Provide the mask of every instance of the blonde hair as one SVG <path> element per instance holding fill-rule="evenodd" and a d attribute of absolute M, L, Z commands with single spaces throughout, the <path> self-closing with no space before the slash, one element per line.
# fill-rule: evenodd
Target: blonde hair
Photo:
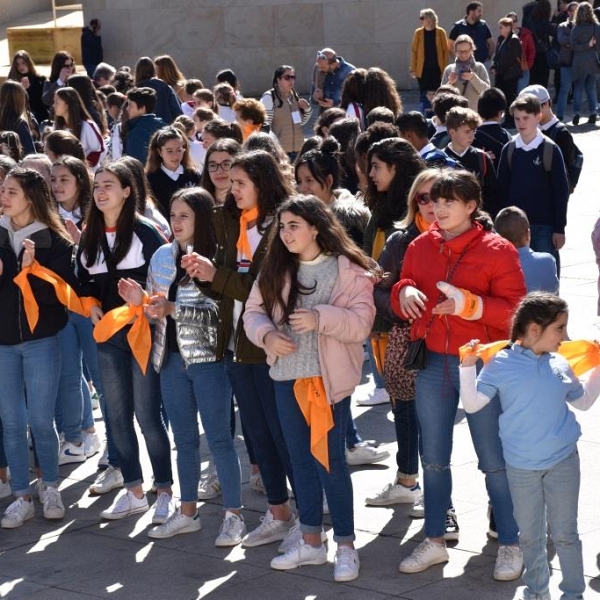
<path fill-rule="evenodd" d="M 425 8 L 420 11 L 420 16 L 426 18 L 431 19 L 435 27 L 437 27 L 438 23 L 438 19 L 437 15 L 433 9 L 429 8 Z"/>
<path fill-rule="evenodd" d="M 407 200 L 407 214 L 401 221 L 397 223 L 397 226 L 401 228 L 406 228 L 414 222 L 419 211 L 418 204 L 416 198 L 418 192 L 421 187 L 431 181 L 434 181 L 440 177 L 441 171 L 439 168 L 429 168 L 420 172 L 415 178 L 408 193 Z"/>

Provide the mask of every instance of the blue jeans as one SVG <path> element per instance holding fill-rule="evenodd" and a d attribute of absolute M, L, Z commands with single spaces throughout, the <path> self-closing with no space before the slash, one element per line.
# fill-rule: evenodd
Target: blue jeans
<path fill-rule="evenodd" d="M 107 341 L 98 345 L 98 353 L 100 372 L 112 434 L 126 488 L 131 488 L 142 484 L 143 480 L 139 454 L 139 447 L 133 420 L 135 415 L 145 440 L 153 472 L 156 488 L 168 488 L 172 483 L 169 441 L 161 414 L 161 396 L 158 376 L 150 363 L 144 376 L 132 353 L 126 337 L 129 328 L 125 327 L 114 335 Z"/>
<path fill-rule="evenodd" d="M 585 587 L 582 554 L 582 545 L 578 535 L 577 520 L 580 479 L 580 469 L 578 452 L 574 452 L 571 456 L 547 470 L 528 470 L 518 469 L 507 465 L 507 474 L 514 507 L 515 516 L 520 529 L 520 544 L 524 557 L 525 569 L 523 580 L 530 590 L 538 595 L 548 591 L 550 575 L 546 544 L 546 512 L 552 538 L 559 560 L 562 573 L 562 581 L 559 586 L 562 592 L 561 600 L 582 600 Z"/>
<path fill-rule="evenodd" d="M 398 449 L 396 455 L 396 461 L 398 469 L 397 476 L 404 479 L 418 478 L 419 442 L 419 429 L 416 411 L 416 404 L 415 400 L 404 401 L 402 400 L 396 400 L 392 410 L 394 418 L 394 422 Z"/>
<path fill-rule="evenodd" d="M 0 381 L 3 389 L 0 395 L 0 410 L 4 431 L 4 446 L 11 473 L 13 494 L 17 497 L 29 494 L 29 450 L 27 436 L 27 426 L 28 422 L 35 440 L 43 481 L 46 486 L 56 487 L 58 480 L 58 438 L 54 425 L 54 417 L 60 368 L 60 351 L 58 337 L 52 336 L 15 345 L 0 345 Z"/>
<path fill-rule="evenodd" d="M 589 74 L 574 81 L 573 102 L 573 111 L 575 114 L 579 114 L 581 110 L 582 93 L 584 89 L 587 98 L 589 114 L 591 115 L 597 113 L 597 93 L 596 84 L 600 76 L 596 74 Z"/>
<path fill-rule="evenodd" d="M 452 483 L 450 463 L 452 451 L 454 426 L 460 390 L 458 357 L 427 351 L 427 368 L 418 373 L 416 381 L 416 406 L 421 435 L 425 496 L 425 534 L 431 538 L 442 537 L 445 531 L 445 516 L 451 499 Z M 498 398 L 494 398 L 485 408 L 473 414 L 466 414 L 473 443 L 478 459 L 478 467 L 485 475 L 486 486 L 496 521 L 499 543 L 503 545 L 517 544 L 518 540 L 518 529 L 513 516 L 513 508 L 506 476 L 506 471 L 499 434 L 498 418 L 500 413 L 500 404 Z"/>
<path fill-rule="evenodd" d="M 231 406 L 231 388 L 223 361 L 193 364 L 186 368 L 180 354 L 176 352 L 169 352 L 160 373 L 160 381 L 164 406 L 168 415 L 177 448 L 177 465 L 182 502 L 195 502 L 197 498 L 197 488 L 201 470 L 200 461 L 200 439 L 198 425 L 199 412 L 210 451 L 212 452 L 223 494 L 223 504 L 225 508 L 241 508 L 241 473 L 239 461 L 231 434 L 230 422 Z"/>
<path fill-rule="evenodd" d="M 313 457 L 310 447 L 310 430 L 296 400 L 293 388 L 294 381 L 275 381 L 274 385 L 278 412 L 292 464 L 299 508 L 300 530 L 305 534 L 320 533 L 322 529 L 323 512 L 323 489 L 327 498 L 334 531 L 334 542 L 345 543 L 354 541 L 353 489 L 345 454 L 345 434 L 350 405 L 350 396 L 332 406 L 334 427 L 328 432 L 329 472 Z"/>
<path fill-rule="evenodd" d="M 561 83 L 556 108 L 556 116 L 562 121 L 564 117 L 567 105 L 568 94 L 571 88 L 572 78 L 572 66 L 561 66 L 560 71 L 560 79 Z"/>
<path fill-rule="evenodd" d="M 529 85 L 530 77 L 530 72 L 531 71 L 527 70 L 526 71 L 522 71 L 521 77 L 519 79 L 517 83 L 517 93 L 520 93 L 523 89 Z M 507 109 L 509 108 L 508 106 Z"/>
<path fill-rule="evenodd" d="M 552 240 L 553 230 L 554 229 L 552 225 L 539 224 L 530 224 L 531 239 L 530 244 L 531 249 L 537 252 L 545 252 L 553 255 L 556 261 L 557 269 L 557 275 L 560 279 L 560 258 L 559 251 L 555 248 Z"/>
<path fill-rule="evenodd" d="M 290 480 L 296 494 L 288 450 L 286 446 L 276 406 L 273 382 L 269 375 L 269 365 L 260 363 L 256 364 L 234 362 L 231 353 L 226 352 L 226 369 L 238 404 L 238 408 L 244 431 L 249 437 L 267 494 L 268 504 L 273 505 L 281 505 L 289 500 L 286 477 Z"/>

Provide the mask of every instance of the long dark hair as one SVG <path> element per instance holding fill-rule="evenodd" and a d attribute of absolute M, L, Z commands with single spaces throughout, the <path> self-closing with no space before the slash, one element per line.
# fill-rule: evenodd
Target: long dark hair
<path fill-rule="evenodd" d="M 115 162 L 97 169 L 95 177 L 104 172 L 112 173 L 118 180 L 122 188 L 130 188 L 130 193 L 123 206 L 117 221 L 115 245 L 112 254 L 112 261 L 115 267 L 125 257 L 131 245 L 133 237 L 133 226 L 136 219 L 136 211 L 139 204 L 139 192 L 130 169 L 123 162 Z M 105 225 L 104 216 L 93 201 L 86 215 L 85 228 L 80 244 L 87 257 L 86 267 L 90 267 L 95 263 L 100 250 L 102 240 L 105 235 Z"/>
<path fill-rule="evenodd" d="M 146 81 L 155 77 L 156 75 L 156 69 L 154 63 L 150 57 L 144 56 L 146 57 L 140 57 L 136 63 L 134 71 L 135 86 L 139 86 L 140 82 Z"/>
<path fill-rule="evenodd" d="M 140 161 L 134 157 L 129 155 L 123 155 L 117 161 L 123 164 L 130 170 L 138 190 L 138 204 L 137 209 L 139 213 L 144 214 L 146 209 L 148 197 L 155 203 L 156 200 L 152 192 L 144 167 Z"/>
<path fill-rule="evenodd" d="M 62 166 L 68 170 L 76 179 L 77 191 L 77 205 L 80 209 L 84 220 L 92 202 L 92 181 L 89 172 L 85 163 L 81 160 L 72 156 L 64 155 L 54 162 L 52 167 Z"/>
<path fill-rule="evenodd" d="M 299 256 L 288 251 L 281 239 L 279 233 L 280 220 L 283 212 L 290 212 L 317 229 L 316 240 L 322 252 L 336 256 L 345 256 L 352 262 L 362 267 L 368 272 L 375 271 L 376 264 L 357 247 L 327 205 L 314 195 L 294 195 L 282 203 L 277 210 L 276 221 L 277 226 L 272 228 L 269 235 L 268 249 L 262 263 L 258 283 L 266 313 L 272 317 L 277 307 L 281 308 L 283 314 L 280 323 L 286 322 L 297 306 L 299 296 L 314 292 L 314 287 L 308 288 L 300 283 L 297 276 L 300 263 Z M 283 297 L 283 289 L 289 281 L 290 289 L 287 301 Z"/>
<path fill-rule="evenodd" d="M 27 51 L 23 50 L 18 50 L 14 55 L 12 60 L 11 67 L 8 74 L 7 79 L 16 81 L 20 81 L 24 75 L 19 72 L 17 66 L 17 60 L 20 59 L 25 61 L 27 65 L 27 75 L 31 75 L 37 78 L 38 74 L 35 65 L 30 55 Z"/>
<path fill-rule="evenodd" d="M 108 129 L 103 107 L 97 92 L 91 80 L 87 75 L 79 74 L 74 74 L 69 77 L 66 84 L 77 91 L 86 109 L 98 127 L 102 135 L 106 135 Z"/>
<path fill-rule="evenodd" d="M 73 57 L 69 52 L 65 51 L 60 51 L 55 53 L 52 59 L 51 64 L 51 71 L 49 79 L 50 82 L 54 82 L 58 80 L 60 75 L 60 72 L 64 66 L 65 63 L 69 60 L 74 63 Z"/>
<path fill-rule="evenodd" d="M 0 87 L 0 130 L 13 130 L 22 122 L 29 123 L 27 113 L 28 97 L 25 89 L 20 82 L 10 80 L 6 80 Z"/>
<path fill-rule="evenodd" d="M 161 168 L 162 160 L 160 153 L 161 148 L 168 142 L 172 140 L 180 140 L 184 150 L 180 164 L 186 171 L 194 170 L 194 163 L 190 155 L 189 144 L 187 136 L 175 127 L 170 125 L 157 130 L 151 137 L 148 149 L 148 154 L 145 169 L 147 174 L 156 172 Z"/>
<path fill-rule="evenodd" d="M 32 213 L 35 220 L 40 222 L 56 233 L 72 246 L 72 240 L 57 212 L 54 208 L 55 204 L 53 202 L 49 186 L 43 176 L 35 170 L 18 167 L 14 167 L 9 172 L 6 177 L 15 179 L 21 187 L 26 198 L 30 201 Z"/>
<path fill-rule="evenodd" d="M 222 138 L 215 141 L 208 149 L 205 156 L 204 167 L 202 174 L 200 185 L 214 197 L 216 192 L 215 187 L 210 177 L 208 166 L 211 155 L 216 152 L 226 152 L 232 157 L 232 161 L 241 151 L 241 147 L 239 143 L 232 138 Z"/>
<path fill-rule="evenodd" d="M 215 253 L 217 244 L 213 218 L 214 199 L 208 191 L 200 187 L 179 189 L 172 197 L 169 206 L 170 209 L 175 199 L 184 202 L 194 211 L 195 218 L 194 221 L 194 230 L 193 247 L 194 251 L 205 257 L 213 257 Z"/>
<path fill-rule="evenodd" d="M 339 187 L 340 179 L 340 166 L 338 158 L 339 150 L 339 143 L 333 138 L 327 138 L 320 143 L 319 147 L 308 151 L 301 155 L 297 160 L 295 164 L 295 172 L 296 182 L 298 179 L 298 171 L 301 166 L 306 166 L 314 179 L 326 190 L 328 186 L 327 179 L 330 175 L 332 179 L 331 188 L 331 192 Z"/>
<path fill-rule="evenodd" d="M 258 197 L 257 206 L 258 210 L 257 225 L 258 230 L 262 232 L 266 227 L 267 218 L 275 213 L 278 206 L 293 194 L 293 190 L 291 184 L 284 176 L 275 159 L 269 154 L 261 149 L 240 154 L 233 160 L 231 168 L 240 168 L 245 172 L 256 188 Z M 235 201 L 231 195 L 226 201 L 225 206 L 236 214 L 241 214 L 235 205 Z"/>
<path fill-rule="evenodd" d="M 388 138 L 373 144 L 368 151 L 368 166 L 369 172 L 373 157 L 395 168 L 395 174 L 387 191 L 379 192 L 371 178 L 368 176 L 368 186 L 365 198 L 367 206 L 376 214 L 377 221 L 376 226 L 382 229 L 386 229 L 391 226 L 393 222 L 401 219 L 407 211 L 407 200 L 409 191 L 414 179 L 426 166 L 412 145 L 407 141 L 401 138 Z"/>
<path fill-rule="evenodd" d="M 278 81 L 286 71 L 295 71 L 294 67 L 287 65 L 281 65 L 275 69 L 272 82 L 272 89 L 273 95 L 277 102 L 277 108 L 281 108 L 285 99 L 281 96 L 279 92 Z M 293 87 L 290 94 L 295 101 L 299 101 L 299 97 L 295 89 Z"/>
<path fill-rule="evenodd" d="M 54 93 L 68 105 L 68 124 L 63 117 L 55 116 L 55 129 L 59 130 L 64 129 L 69 129 L 79 140 L 81 136 L 81 131 L 82 121 L 91 121 L 92 119 L 84 105 L 78 92 L 73 87 L 61 87 Z"/>
<path fill-rule="evenodd" d="M 365 82 L 364 99 L 364 111 L 366 116 L 373 108 L 383 106 L 389 108 L 394 114 L 395 119 L 402 111 L 402 102 L 394 81 L 388 73 L 379 67 L 373 67 L 368 69 Z"/>

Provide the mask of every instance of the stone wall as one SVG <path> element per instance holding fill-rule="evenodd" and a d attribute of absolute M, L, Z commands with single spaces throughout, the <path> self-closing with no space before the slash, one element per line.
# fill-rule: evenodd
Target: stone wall
<path fill-rule="evenodd" d="M 223 68 L 232 68 L 238 76 L 244 93 L 255 96 L 270 87 L 274 69 L 281 64 L 290 64 L 296 67 L 298 78 L 297 89 L 305 94 L 310 86 L 310 77 L 317 50 L 329 45 L 355 66 L 381 66 L 393 76 L 402 90 L 417 86 L 408 76 L 410 46 L 414 29 L 419 26 L 418 15 L 421 7 L 429 6 L 437 12 L 441 26 L 449 32 L 453 22 L 463 16 L 467 0 L 432 0 L 424 5 L 404 0 L 170 0 L 168 9 L 165 0 L 145 0 L 141 9 L 139 0 L 84 0 L 85 23 L 94 17 L 101 18 L 106 61 L 117 66 L 124 64 L 133 65 L 138 57 L 171 54 L 187 77 L 198 77 L 208 85 L 212 85 L 217 71 Z M 497 19 L 516 7 L 513 0 L 483 0 L 484 14 L 493 34 L 497 34 Z"/>
<path fill-rule="evenodd" d="M 51 11 L 51 0 L 0 0 L 0 24 L 8 23 L 14 20 L 32 13 L 43 11 Z"/>

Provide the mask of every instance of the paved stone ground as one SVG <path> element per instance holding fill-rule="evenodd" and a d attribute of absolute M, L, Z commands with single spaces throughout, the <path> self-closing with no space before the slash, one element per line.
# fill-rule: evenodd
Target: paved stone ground
<path fill-rule="evenodd" d="M 391 451 L 392 457 L 376 466 L 352 469 L 356 527 L 361 559 L 361 576 L 349 584 L 335 584 L 332 579 L 333 542 L 329 549 L 330 564 L 288 572 L 275 572 L 268 567 L 276 545 L 245 550 L 239 547 L 229 550 L 215 548 L 214 542 L 222 516 L 218 500 L 201 504 L 202 532 L 153 542 L 146 535 L 150 514 L 114 522 L 101 522 L 97 514 L 112 502 L 114 492 L 105 497 L 89 497 L 87 490 L 95 475 L 96 457 L 81 465 L 61 467 L 61 489 L 68 513 L 62 522 L 51 524 L 42 519 L 40 505 L 36 505 L 36 517 L 17 530 L 0 530 L 0 598 L 31 598 L 42 600 L 66 600 L 86 598 L 129 598 L 164 597 L 175 600 L 213 598 L 221 600 L 264 599 L 309 600 L 331 598 L 382 600 L 387 599 L 420 600 L 506 600 L 520 597 L 521 582 L 499 583 L 491 579 L 497 547 L 487 538 L 486 495 L 462 410 L 457 415 L 453 461 L 454 485 L 453 496 L 461 528 L 459 541 L 450 551 L 450 562 L 416 575 L 398 574 L 397 565 L 423 539 L 422 522 L 408 517 L 409 505 L 378 508 L 364 507 L 364 498 L 374 494 L 394 478 L 394 428 L 388 405 L 364 408 L 354 406 L 353 413 L 362 437 L 376 439 Z M 600 166 L 594 153 L 600 150 L 600 129 L 582 126 L 574 130 L 576 141 L 587 157 L 580 184 L 570 201 L 566 248 L 562 251 L 562 294 L 571 306 L 569 331 L 573 338 L 598 338 L 596 267 L 589 236 L 598 214 L 598 186 Z M 597 482 L 600 474 L 600 405 L 577 415 L 583 430 L 580 446 L 582 479 L 579 520 L 587 585 L 586 598 L 600 598 L 600 513 Z M 264 498 L 251 491 L 245 483 L 243 493 L 245 518 L 249 529 L 257 526 L 266 506 Z M 550 546 L 553 598 L 559 598 L 560 566 Z M 236 443 L 243 466 L 244 482 L 248 482 L 248 465 L 243 442 L 238 436 Z M 356 393 L 363 393 L 373 386 L 367 374 Z M 407 109 L 415 105 L 415 93 L 403 94 Z M 150 481 L 149 463 L 145 457 L 145 476 Z M 4 510 L 11 499 L 0 500 L 0 510 Z M 99 430 L 103 426 L 97 413 Z"/>

